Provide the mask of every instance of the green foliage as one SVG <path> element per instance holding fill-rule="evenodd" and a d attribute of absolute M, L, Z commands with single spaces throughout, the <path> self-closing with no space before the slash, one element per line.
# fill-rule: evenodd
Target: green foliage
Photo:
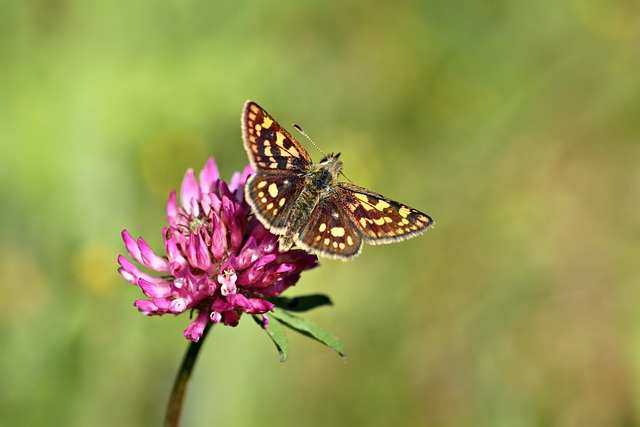
<path fill-rule="evenodd" d="M 281 362 L 284 362 L 288 357 L 289 344 L 282 323 L 293 330 L 314 339 L 336 351 L 342 358 L 346 360 L 346 353 L 343 343 L 335 335 L 307 319 L 298 317 L 288 313 L 289 311 L 298 312 L 305 312 L 326 305 L 331 305 L 331 300 L 327 296 L 320 294 L 289 298 L 285 297 L 270 298 L 276 305 L 272 313 L 268 313 L 269 321 L 268 327 L 264 329 L 274 343 L 279 353 Z M 262 328 L 263 322 L 262 316 L 254 316 L 254 319 Z"/>
<path fill-rule="evenodd" d="M 284 328 L 280 322 L 274 319 L 270 319 L 268 327 L 264 329 L 267 334 L 271 339 L 275 345 L 279 354 L 280 361 L 283 362 L 287 360 L 289 352 L 289 345 L 287 337 Z M 261 327 L 263 327 L 263 321 L 262 316 L 254 315 L 253 317 L 256 323 Z"/>
<path fill-rule="evenodd" d="M 293 315 L 284 310 L 275 307 L 271 316 L 283 323 L 290 328 L 307 336 L 314 339 L 336 351 L 343 359 L 346 357 L 346 352 L 343 344 L 335 335 L 307 319 L 301 318 Z"/>
<path fill-rule="evenodd" d="M 303 312 L 327 305 L 332 305 L 331 299 L 327 296 L 322 294 L 299 296 L 291 298 L 281 296 L 281 297 L 269 298 L 276 306 L 288 311 L 299 312 Z"/>

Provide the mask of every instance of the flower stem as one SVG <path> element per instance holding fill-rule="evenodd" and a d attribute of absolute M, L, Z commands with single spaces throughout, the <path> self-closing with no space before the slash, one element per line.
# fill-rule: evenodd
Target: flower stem
<path fill-rule="evenodd" d="M 186 353 L 181 366 L 176 376 L 167 407 L 164 427 L 176 427 L 178 426 L 189 379 L 200 349 L 212 324 L 208 322 L 198 342 L 191 342 Z"/>

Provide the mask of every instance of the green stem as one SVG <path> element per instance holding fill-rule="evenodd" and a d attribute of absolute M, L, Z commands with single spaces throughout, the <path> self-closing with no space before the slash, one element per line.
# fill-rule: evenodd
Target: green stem
<path fill-rule="evenodd" d="M 165 420 L 165 427 L 178 427 L 187 386 L 192 371 L 200 349 L 212 324 L 208 322 L 198 342 L 191 342 L 175 379 L 169 400 Z"/>

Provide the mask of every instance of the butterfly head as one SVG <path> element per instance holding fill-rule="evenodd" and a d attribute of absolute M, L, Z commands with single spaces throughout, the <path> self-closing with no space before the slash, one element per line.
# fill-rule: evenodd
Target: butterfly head
<path fill-rule="evenodd" d="M 341 153 L 330 153 L 320 160 L 320 161 L 317 165 L 319 169 L 323 168 L 328 170 L 334 178 L 338 176 L 342 169 L 343 165 L 342 161 L 338 160 Z"/>
<path fill-rule="evenodd" d="M 342 169 L 343 163 L 338 160 L 340 153 L 335 154 L 330 154 L 324 157 L 319 163 L 312 166 L 310 172 L 307 176 L 307 179 L 312 183 L 314 187 L 320 190 L 326 190 L 335 182 Z"/>

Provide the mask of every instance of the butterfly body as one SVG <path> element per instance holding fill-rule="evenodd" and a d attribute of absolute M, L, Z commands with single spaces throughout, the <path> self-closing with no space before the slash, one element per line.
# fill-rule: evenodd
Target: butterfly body
<path fill-rule="evenodd" d="M 389 243 L 401 240 L 420 234 L 433 224 L 433 220 L 428 216 L 414 209 L 356 185 L 338 180 L 343 165 L 338 154 L 325 156 L 319 163 L 313 163 L 305 149 L 263 109 L 249 100 L 245 105 L 242 121 L 244 143 L 250 162 L 256 173 L 249 178 L 245 187 L 245 195 L 257 218 L 273 233 L 279 235 L 279 250 L 285 251 L 291 248 L 294 244 L 324 256 L 346 260 L 359 254 L 364 241 L 371 244 Z"/>
<path fill-rule="evenodd" d="M 318 205 L 322 205 L 325 200 L 335 196 L 334 184 L 336 184 L 338 175 L 342 168 L 342 162 L 338 161 L 337 156 L 329 155 L 317 165 L 312 165 L 309 171 L 304 176 L 304 185 L 298 197 L 296 198 L 289 217 L 290 220 L 284 233 L 280 238 L 279 246 L 281 251 L 288 250 L 296 241 L 310 219 L 311 214 Z"/>

